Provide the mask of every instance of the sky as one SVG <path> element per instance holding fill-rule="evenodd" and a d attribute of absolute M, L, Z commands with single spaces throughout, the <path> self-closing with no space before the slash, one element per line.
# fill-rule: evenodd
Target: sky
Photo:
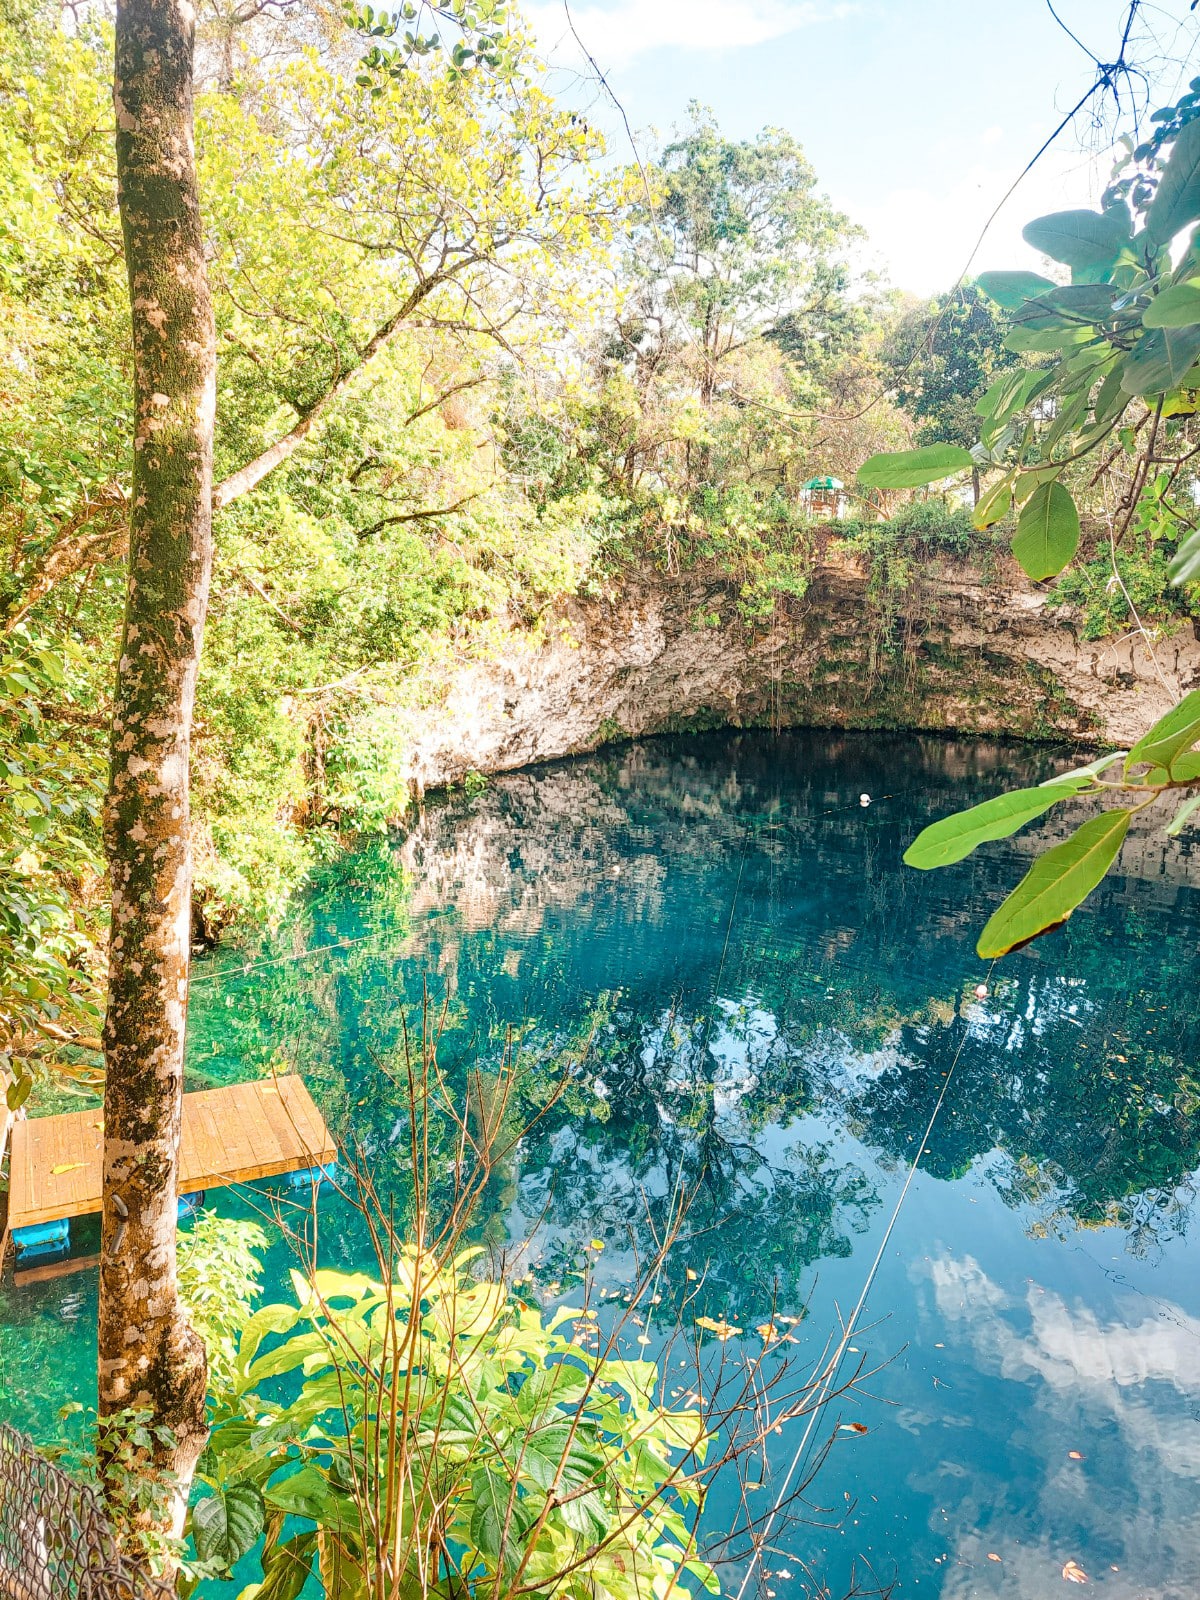
<path fill-rule="evenodd" d="M 801 142 L 830 198 L 869 232 L 868 260 L 899 288 L 926 295 L 952 287 L 966 267 L 989 215 L 1058 122 L 1094 81 L 1095 67 L 1082 45 L 1103 61 L 1115 58 L 1130 0 L 1054 0 L 1055 11 L 1080 42 L 1071 39 L 1041 0 L 538 0 L 522 7 L 559 77 L 559 91 L 581 103 L 608 130 L 614 155 L 630 150 L 620 115 L 597 86 L 572 38 L 570 23 L 604 74 L 633 130 L 670 136 L 694 99 L 711 107 L 726 134 L 747 139 L 769 124 L 787 129 Z M 1095 204 L 1107 180 L 1111 157 L 1086 148 L 1098 138 L 1080 119 L 1035 166 L 989 228 L 970 270 L 1038 265 L 1020 233 L 1025 221 L 1049 211 Z M 1187 0 L 1140 0 L 1141 58 L 1150 65 L 1149 110 L 1172 101 L 1200 71 L 1200 9 Z"/>

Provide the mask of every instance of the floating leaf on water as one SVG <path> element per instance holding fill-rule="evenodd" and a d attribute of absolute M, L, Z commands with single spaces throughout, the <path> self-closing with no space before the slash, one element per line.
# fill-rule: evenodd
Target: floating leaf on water
<path fill-rule="evenodd" d="M 866 1434 L 869 1430 L 867 1426 L 858 1422 L 840 1424 L 841 1429 L 852 1432 L 859 1435 Z"/>
<path fill-rule="evenodd" d="M 987 1560 L 995 1562 L 1000 1562 L 1002 1559 L 999 1554 L 990 1551 L 987 1555 Z"/>
<path fill-rule="evenodd" d="M 1079 1451 L 1073 1450 L 1068 1452 L 1068 1458 L 1076 1461 L 1085 1459 Z"/>
<path fill-rule="evenodd" d="M 718 1320 L 705 1316 L 699 1316 L 694 1319 L 696 1326 L 713 1332 L 723 1340 L 741 1333 L 742 1329 L 732 1325 L 723 1319 Z"/>
<path fill-rule="evenodd" d="M 1065 1580 L 1080 1584 L 1089 1582 L 1086 1572 L 1073 1560 L 1067 1560 L 1062 1569 L 1062 1576 Z"/>

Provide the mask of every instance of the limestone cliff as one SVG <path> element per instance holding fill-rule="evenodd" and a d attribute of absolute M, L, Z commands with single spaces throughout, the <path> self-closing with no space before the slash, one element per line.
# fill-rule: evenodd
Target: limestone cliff
<path fill-rule="evenodd" d="M 1009 564 L 988 575 L 968 565 L 939 563 L 920 575 L 898 610 L 882 608 L 865 568 L 840 556 L 835 545 L 815 572 L 804 598 L 781 599 L 769 621 L 745 622 L 738 614 L 737 589 L 726 577 L 699 574 L 615 587 L 602 598 L 571 600 L 538 632 L 513 628 L 498 656 L 466 662 L 444 674 L 408 727 L 408 772 L 417 791 L 461 780 L 469 771 L 498 772 L 589 749 L 620 737 L 720 726 L 895 727 L 1066 739 L 1083 744 L 1127 745 L 1200 677 L 1200 645 L 1190 625 L 1155 640 L 1153 658 L 1140 636 L 1085 641 L 1071 612 L 1054 607 Z"/>

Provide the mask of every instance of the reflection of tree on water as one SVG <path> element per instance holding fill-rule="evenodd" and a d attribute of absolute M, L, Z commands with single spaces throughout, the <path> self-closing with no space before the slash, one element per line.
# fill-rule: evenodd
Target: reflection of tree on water
<path fill-rule="evenodd" d="M 954 1025 L 900 1027 L 895 1043 L 895 1066 L 841 1094 L 848 1126 L 869 1146 L 904 1162 L 911 1158 L 960 1044 L 954 1082 L 923 1161 L 924 1170 L 943 1178 L 960 1177 L 975 1160 L 998 1154 L 991 1178 L 1008 1203 L 1035 1208 L 1037 1229 L 1114 1224 L 1127 1228 L 1130 1248 L 1139 1253 L 1186 1228 L 1192 1194 L 1191 1175 L 1200 1160 L 1200 1087 L 1189 1064 L 1200 1058 L 1196 1018 L 1172 1023 L 1172 1050 L 1162 1049 L 1144 1012 L 1145 996 L 1116 989 L 1102 997 L 1084 980 L 1069 985 L 1026 968 L 1001 991 L 1000 1003 L 972 1004 Z"/>
<path fill-rule="evenodd" d="M 960 1040 L 964 1050 L 925 1167 L 950 1180 L 981 1159 L 1009 1203 L 1036 1207 L 1035 1227 L 1119 1222 L 1139 1249 L 1186 1223 L 1180 1185 L 1200 1161 L 1200 1015 L 1192 969 L 1198 918 L 1187 852 L 1150 835 L 1127 851 L 1131 879 L 1109 881 L 1067 928 L 1006 964 L 996 998 L 957 1021 L 962 996 L 983 975 L 970 950 L 982 907 L 1009 886 L 1028 857 L 1022 838 L 995 845 L 946 874 L 916 874 L 899 865 L 903 845 L 925 820 L 967 802 L 984 783 L 1034 781 L 1054 769 L 1046 752 L 898 737 L 799 734 L 648 744 L 494 781 L 483 794 L 431 807 L 399 850 L 343 861 L 275 937 L 202 967 L 193 1004 L 192 1066 L 220 1078 L 262 1068 L 277 1051 L 312 1077 L 326 1107 L 386 1165 L 404 1096 L 379 1078 L 426 983 L 449 1011 L 441 1055 L 452 1086 L 497 1059 L 512 1028 L 527 1066 L 532 1107 L 590 1038 L 585 1065 L 496 1193 L 530 1215 L 541 1183 L 559 1230 L 593 1233 L 592 1217 L 631 1216 L 644 1190 L 653 1207 L 682 1183 L 696 1189 L 698 1211 L 728 1222 L 689 1246 L 729 1291 L 846 1248 L 873 1198 L 838 1141 L 842 1129 L 894 1162 L 910 1159 Z"/>
<path fill-rule="evenodd" d="M 803 1122 L 812 1105 L 800 1058 L 767 1011 L 725 1002 L 710 1016 L 685 1016 L 674 1007 L 648 1022 L 623 1010 L 597 1034 L 583 1066 L 599 1112 L 585 1119 L 570 1111 L 555 1112 L 526 1144 L 518 1193 L 521 1216 L 545 1216 L 555 1237 L 575 1240 L 597 1231 L 619 1248 L 635 1243 L 644 1256 L 682 1195 L 689 1199 L 688 1223 L 667 1267 L 673 1288 L 702 1281 L 701 1299 L 733 1314 L 761 1313 L 775 1292 L 794 1302 L 804 1268 L 823 1257 L 849 1255 L 848 1231 L 862 1231 L 877 1197 L 866 1175 Z"/>

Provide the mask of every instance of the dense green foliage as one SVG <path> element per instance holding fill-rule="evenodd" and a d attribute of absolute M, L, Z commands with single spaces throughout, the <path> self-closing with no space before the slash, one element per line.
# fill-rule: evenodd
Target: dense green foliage
<path fill-rule="evenodd" d="M 210 1490 L 192 1508 L 191 1529 L 199 1561 L 225 1571 L 268 1533 L 261 1553 L 265 1589 L 302 1580 L 316 1561 L 329 1600 L 355 1600 L 383 1579 L 414 1595 L 560 1595 L 585 1600 L 599 1592 L 616 1597 L 677 1586 L 686 1568 L 716 1592 L 714 1573 L 696 1557 L 692 1517 L 703 1496 L 697 1476 L 708 1445 L 700 1413 L 658 1404 L 656 1364 L 597 1354 L 584 1336 L 557 1331 L 570 1322 L 584 1328 L 595 1313 L 564 1307 L 548 1319 L 495 1283 L 474 1279 L 467 1269 L 476 1249 L 442 1265 L 428 1252 L 409 1245 L 396 1257 L 392 1284 L 338 1272 L 294 1273 L 295 1303 L 264 1306 L 244 1321 L 228 1383 L 214 1390 L 214 1432 L 200 1468 Z"/>
<path fill-rule="evenodd" d="M 1004 346 L 1025 358 L 1014 372 L 1000 372 L 977 404 L 979 440 L 968 452 L 945 426 L 945 442 L 865 462 L 859 481 L 878 486 L 939 481 L 965 466 L 999 473 L 975 508 L 976 526 L 990 528 L 1017 510 L 1011 553 L 1034 582 L 1054 579 L 1072 564 L 1082 543 L 1081 500 L 1100 486 L 1098 513 L 1108 544 L 1107 606 L 1095 600 L 1096 560 L 1060 592 L 1084 598 L 1085 631 L 1094 634 L 1113 624 L 1120 599 L 1129 624 L 1154 657 L 1148 622 L 1186 609 L 1182 596 L 1164 601 L 1163 578 L 1184 589 L 1200 580 L 1195 424 L 1200 386 L 1200 133 L 1200 78 L 1177 105 L 1157 114 L 1158 133 L 1119 161 L 1101 211 L 1058 212 L 1027 224 L 1024 238 L 1071 275 L 1066 285 L 1032 272 L 985 272 L 978 287 L 1012 318 Z M 1116 862 L 1134 816 L 1164 798 L 1173 804 L 1164 829 L 1171 836 L 1193 823 L 1200 801 L 1200 691 L 1192 690 L 1127 750 L 1105 755 L 1064 784 L 1002 796 L 931 825 L 909 848 L 905 860 L 923 870 L 961 859 L 986 840 L 1009 835 L 1059 800 L 1098 796 L 1116 801 L 1043 855 L 988 921 L 977 944 L 980 956 L 996 959 L 1065 922 Z"/>
<path fill-rule="evenodd" d="M 1055 597 L 1079 608 L 1089 637 L 1124 626 L 1103 509 L 1134 494 L 1120 552 L 1121 579 L 1147 625 L 1174 623 L 1193 603 L 1167 581 L 1189 495 L 1187 388 L 1173 388 L 1154 437 L 1179 441 L 1178 462 L 1134 481 L 1139 434 L 1125 440 L 1115 373 L 1142 372 L 1124 347 L 1144 316 L 1148 345 L 1189 335 L 1149 323 L 1188 316 L 1189 254 L 1173 273 L 1162 248 L 1144 271 L 1114 232 L 1112 262 L 1076 264 L 1074 287 L 998 274 L 919 309 L 899 307 L 854 266 L 859 232 L 825 200 L 801 147 L 783 130 L 729 140 L 702 106 L 650 162 L 617 171 L 584 118 L 555 105 L 521 28 L 486 6 L 452 12 L 466 30 L 449 66 L 429 40 L 365 11 L 304 28 L 286 15 L 243 21 L 215 11 L 202 38 L 197 131 L 219 339 L 216 561 L 195 728 L 196 940 L 210 941 L 233 916 L 277 919 L 298 881 L 351 837 L 387 830 L 410 804 L 409 733 L 459 665 L 555 626 L 558 600 L 645 571 L 658 583 L 690 568 L 718 574 L 728 599 L 695 620 L 763 626 L 804 593 L 832 538 L 866 564 L 877 627 L 867 643 L 871 676 L 932 558 L 971 556 L 990 569 L 1019 507 L 1013 552 L 1041 577 L 1078 541 L 1084 557 Z M 0 419 L 0 616 L 6 786 L 0 796 L 1 1050 L 20 1099 L 45 1065 L 94 1084 L 106 921 L 98 810 L 120 602 L 129 474 L 129 333 L 107 118 L 109 37 L 102 11 L 66 28 L 31 0 L 0 24 L 0 309 L 7 354 Z M 1165 214 L 1155 176 L 1187 107 L 1136 152 L 1110 199 Z M 813 523 L 802 485 L 814 473 L 852 479 L 867 456 L 862 497 L 842 524 Z M 950 500 L 921 497 L 930 478 L 969 471 L 988 480 L 974 530 Z M 1094 483 L 1067 445 L 1102 424 L 1104 444 L 1124 444 Z M 983 414 L 982 445 L 966 450 L 971 411 Z M 1078 406 L 1104 383 L 1103 418 Z M 1073 255 L 1052 227 L 1040 243 Z"/>
<path fill-rule="evenodd" d="M 554 104 L 521 29 L 487 6 L 452 12 L 466 30 L 449 68 L 428 40 L 370 16 L 242 19 L 215 10 L 201 38 L 196 131 L 218 334 L 216 561 L 193 740 L 197 939 L 238 914 L 276 918 L 297 881 L 346 837 L 387 828 L 408 806 L 407 727 L 457 662 L 498 651 L 514 626 L 537 632 L 560 597 L 645 560 L 669 571 L 701 561 L 730 574 L 748 620 L 771 613 L 777 593 L 802 593 L 813 558 L 798 487 L 812 469 L 851 472 L 864 447 L 904 441 L 906 422 L 887 405 L 833 441 L 812 420 L 821 406 L 861 399 L 878 371 L 877 303 L 854 284 L 854 229 L 823 199 L 799 145 L 778 130 L 733 143 L 703 113 L 645 169 L 615 171 L 586 120 Z M 0 936 L 5 940 L 3 1049 L 22 1094 L 47 1063 L 93 1077 L 106 919 L 98 815 L 121 600 L 131 444 L 129 328 L 110 130 L 110 32 L 101 9 L 68 26 L 33 0 L 0 21 L 0 313 L 6 356 L 0 410 L 0 579 L 6 786 L 0 797 Z"/>

